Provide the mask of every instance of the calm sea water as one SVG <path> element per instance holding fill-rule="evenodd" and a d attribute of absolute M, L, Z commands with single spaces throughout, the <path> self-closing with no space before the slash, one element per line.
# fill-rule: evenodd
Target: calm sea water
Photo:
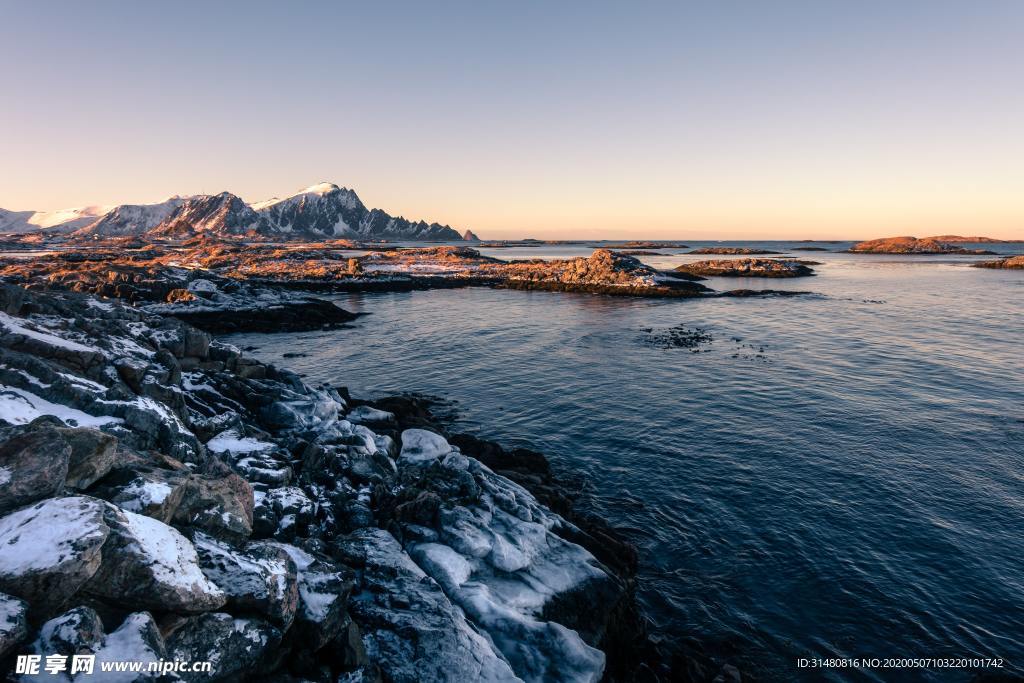
<path fill-rule="evenodd" d="M 790 254 L 823 262 L 816 277 L 793 280 L 711 280 L 712 288 L 765 287 L 814 291 L 816 296 L 760 299 L 649 300 L 553 293 L 474 289 L 337 297 L 344 308 L 368 312 L 353 329 L 319 333 L 233 336 L 230 342 L 258 347 L 254 354 L 306 374 L 308 380 L 343 385 L 364 396 L 412 390 L 455 400 L 464 430 L 548 453 L 558 468 L 587 475 L 597 509 L 642 548 L 641 598 L 658 625 L 669 634 L 692 637 L 765 680 L 821 679 L 823 674 L 796 671 L 798 657 L 1002 657 L 1019 674 L 1024 660 L 1024 272 L 969 269 L 976 256 L 873 256 L 797 251 Z M 706 330 L 713 338 L 697 350 L 651 346 L 645 336 L 680 325 Z M 965 671 L 885 672 L 832 672 L 834 680 L 969 680 Z M 536 258 L 590 253 L 577 245 L 490 250 L 501 258 Z M 660 268 L 697 257 L 674 255 L 640 258 Z M 1024 245 L 995 245 L 1003 253 L 1023 251 Z M 796 243 L 745 244 L 788 249 Z M 283 361 L 283 352 L 307 354 Z"/>

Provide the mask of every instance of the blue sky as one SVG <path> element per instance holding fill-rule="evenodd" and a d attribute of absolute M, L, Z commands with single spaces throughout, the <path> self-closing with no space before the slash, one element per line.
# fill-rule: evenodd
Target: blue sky
<path fill-rule="evenodd" d="M 157 201 L 169 195 L 230 190 L 250 201 L 284 195 L 322 180 L 353 187 L 370 206 L 473 230 L 487 237 L 863 237 L 954 232 L 1024 237 L 1024 2 L 993 2 L 423 3 L 246 3 L 0 2 L 0 87 L 4 100 L 0 112 L 0 207 L 47 210 L 85 204 Z"/>

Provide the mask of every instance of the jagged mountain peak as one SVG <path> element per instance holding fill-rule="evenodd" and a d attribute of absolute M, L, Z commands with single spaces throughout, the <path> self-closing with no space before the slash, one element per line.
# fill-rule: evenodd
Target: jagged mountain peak
<path fill-rule="evenodd" d="M 77 238 L 96 239 L 125 236 L 186 238 L 199 234 L 230 236 L 246 235 L 276 239 L 319 239 L 337 237 L 376 240 L 458 241 L 463 237 L 450 226 L 392 216 L 381 209 L 368 209 L 353 190 L 330 182 L 319 182 L 289 196 L 248 204 L 231 192 L 186 196 L 176 195 L 156 204 L 120 205 L 81 227 L 72 234 Z M 6 222 L 13 222 L 13 215 Z"/>

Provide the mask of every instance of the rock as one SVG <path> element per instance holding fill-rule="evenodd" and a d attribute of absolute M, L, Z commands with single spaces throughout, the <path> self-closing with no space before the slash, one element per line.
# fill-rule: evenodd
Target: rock
<path fill-rule="evenodd" d="M 759 258 L 742 258 L 699 261 L 680 265 L 674 269 L 674 273 L 711 277 L 761 277 L 780 278 L 799 277 L 813 275 L 814 271 L 810 267 L 794 261 Z"/>
<path fill-rule="evenodd" d="M 171 523 L 181 504 L 192 477 L 186 472 L 165 469 L 151 466 L 138 465 L 133 467 L 120 469 L 105 480 L 93 493 L 98 496 L 105 499 L 128 511 L 148 516 L 165 523 Z"/>
<path fill-rule="evenodd" d="M 972 264 L 973 267 L 995 269 L 1024 269 L 1024 255 L 1018 255 L 995 260 L 987 261 L 983 261 Z"/>
<path fill-rule="evenodd" d="M 918 238 L 910 236 L 902 236 L 865 241 L 855 244 L 849 251 L 853 253 L 904 254 L 994 254 L 992 251 L 977 249 L 967 249 L 943 242 L 935 238 Z"/>
<path fill-rule="evenodd" d="M 102 558 L 101 551 L 111 532 L 105 520 L 106 503 L 79 495 L 45 500 L 7 515 L 0 520 L 0 589 L 29 603 L 32 615 L 49 616 L 60 610 L 98 571 Z"/>
<path fill-rule="evenodd" d="M 351 422 L 371 426 L 377 426 L 392 427 L 397 424 L 394 414 L 384 411 L 376 409 L 370 406 L 362 405 L 351 410 L 345 418 Z"/>
<path fill-rule="evenodd" d="M 41 499 L 60 494 L 64 488 L 72 448 L 57 430 L 51 427 L 35 430 L 31 430 L 15 436 L 0 444 L 0 513 L 11 510 Z"/>
<path fill-rule="evenodd" d="M 212 673 L 182 671 L 177 674 L 185 681 L 233 680 L 246 680 L 259 674 L 265 673 L 264 668 L 271 660 L 272 654 L 281 641 L 281 632 L 266 622 L 249 618 L 237 618 L 225 613 L 210 613 L 173 620 L 163 627 L 168 659 L 193 662 L 212 661 Z"/>
<path fill-rule="evenodd" d="M 57 654 L 69 657 L 76 655 L 92 655 L 100 648 L 105 634 L 101 618 L 91 607 L 79 606 L 43 623 L 37 638 L 32 646 L 32 652 L 43 656 Z"/>
<path fill-rule="evenodd" d="M 203 475 L 194 475 L 188 480 L 182 500 L 172 519 L 175 523 L 195 526 L 218 538 L 233 539 L 243 539 L 251 535 L 253 518 L 254 498 L 251 485 L 235 473 L 226 471 L 219 474 Z"/>
<path fill-rule="evenodd" d="M 334 639 L 347 624 L 346 603 L 353 584 L 337 568 L 293 545 L 266 541 L 266 546 L 275 547 L 285 552 L 291 559 L 297 571 L 299 602 L 295 625 L 304 647 L 315 652 Z"/>
<path fill-rule="evenodd" d="M 160 671 L 148 672 L 148 664 L 168 659 L 164 642 L 158 627 L 152 616 L 145 611 L 128 614 L 117 629 L 105 636 L 95 653 L 95 671 L 99 673 L 104 663 L 126 662 L 143 662 L 147 670 L 142 672 L 106 672 L 101 674 L 103 680 L 111 683 L 166 680 Z M 91 680 L 91 676 L 75 678 L 84 682 Z"/>
<path fill-rule="evenodd" d="M 504 659 L 496 653 L 489 640 L 481 636 L 466 620 L 462 611 L 451 603 L 437 583 L 426 576 L 389 533 L 379 529 L 361 529 L 340 543 L 340 549 L 349 561 L 362 568 L 359 577 L 360 591 L 350 600 L 349 609 L 360 627 L 368 658 L 379 665 L 385 679 L 398 683 L 464 681 L 512 681 L 519 680 Z"/>
<path fill-rule="evenodd" d="M 421 429 L 405 429 L 401 435 L 401 444 L 400 459 L 409 463 L 424 463 L 432 461 L 451 452 L 453 447 L 440 435 L 433 432 Z"/>
<path fill-rule="evenodd" d="M 299 598 L 296 566 L 289 555 L 279 547 L 268 543 L 250 542 L 241 551 L 198 531 L 193 539 L 203 573 L 215 584 L 222 587 L 228 598 L 227 607 L 245 613 L 256 613 L 264 616 L 284 632 L 289 628 L 295 616 Z"/>
<path fill-rule="evenodd" d="M 141 608 L 188 613 L 202 612 L 217 609 L 227 601 L 222 590 L 206 578 L 199 566 L 196 552 L 190 541 L 173 528 L 155 519 L 106 505 L 103 518 L 110 530 L 103 552 L 103 562 L 86 587 L 89 593 L 112 603 L 135 609 Z"/>
<path fill-rule="evenodd" d="M 57 430 L 71 447 L 66 484 L 69 488 L 81 490 L 86 489 L 109 472 L 114 463 L 117 444 L 117 439 L 96 429 L 84 428 L 62 428 Z"/>
<path fill-rule="evenodd" d="M 701 247 L 688 252 L 691 254 L 722 255 L 762 255 L 777 254 L 780 252 L 755 248 L 741 247 Z"/>
<path fill-rule="evenodd" d="M 0 661 L 4 660 L 8 655 L 14 652 L 15 648 L 23 642 L 28 634 L 27 616 L 28 608 L 27 603 L 15 597 L 0 593 Z"/>

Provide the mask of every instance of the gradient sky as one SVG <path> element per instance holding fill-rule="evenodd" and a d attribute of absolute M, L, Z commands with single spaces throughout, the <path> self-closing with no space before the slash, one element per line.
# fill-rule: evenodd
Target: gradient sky
<path fill-rule="evenodd" d="M 170 195 L 231 191 L 250 201 L 281 196 L 323 180 L 353 187 L 370 207 L 474 230 L 486 238 L 518 237 L 781 238 L 867 238 L 887 235 L 959 233 L 1024 238 L 1024 2 L 859 1 L 651 3 L 551 2 L 328 3 L 300 2 L 0 2 L 0 208 L 49 210 L 86 204 L 158 201 Z"/>

